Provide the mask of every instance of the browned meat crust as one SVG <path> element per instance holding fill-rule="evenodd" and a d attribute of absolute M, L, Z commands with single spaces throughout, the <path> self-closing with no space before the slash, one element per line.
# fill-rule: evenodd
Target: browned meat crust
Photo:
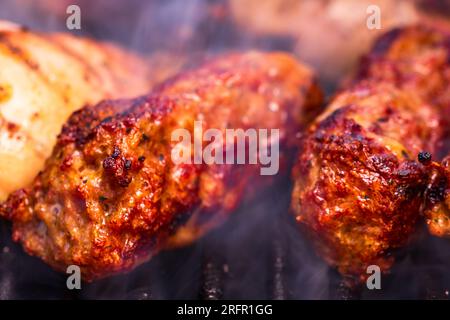
<path fill-rule="evenodd" d="M 148 96 L 133 100 L 104 102 L 95 107 L 86 108 L 74 114 L 64 128 L 56 146 L 42 173 L 38 176 L 31 187 L 16 192 L 1 206 L 0 214 L 12 220 L 14 240 L 21 242 L 28 253 L 38 256 L 58 270 L 63 270 L 72 263 L 80 266 L 85 280 L 90 280 L 132 268 L 166 245 L 167 238 L 194 214 L 202 220 L 220 220 L 239 204 L 250 184 L 255 191 L 255 186 L 270 182 L 272 178 L 259 176 L 260 165 L 206 165 L 174 164 L 170 158 L 174 145 L 170 137 L 174 129 L 186 127 L 192 134 L 194 120 L 202 120 L 204 128 L 216 128 L 223 132 L 227 128 L 280 128 L 281 163 L 285 164 L 296 143 L 296 137 L 306 119 L 303 115 L 316 113 L 321 101 L 321 95 L 310 70 L 286 55 L 251 52 L 244 54 L 234 54 L 219 58 L 196 70 L 181 75 L 163 85 Z"/>
<path fill-rule="evenodd" d="M 450 92 L 448 84 L 450 83 L 450 34 L 446 26 L 438 26 L 437 29 L 418 27 L 395 30 L 387 34 L 378 41 L 373 51 L 368 57 L 366 67 L 361 70 L 361 76 L 387 80 L 408 91 L 418 94 L 423 100 L 434 107 L 440 118 L 441 137 L 436 145 L 436 151 L 433 157 L 438 160 L 446 156 L 441 164 L 434 163 L 428 167 L 429 183 L 426 194 L 426 204 L 425 215 L 429 231 L 435 236 L 450 236 L 450 183 L 449 158 L 447 154 L 450 146 Z"/>
<path fill-rule="evenodd" d="M 359 281 L 365 279 L 367 267 L 372 264 L 378 264 L 384 272 L 393 264 L 392 250 L 407 244 L 414 232 L 420 217 L 424 191 L 428 183 L 429 169 L 417 161 L 418 154 L 424 150 L 434 154 L 443 149 L 447 132 L 444 125 L 447 120 L 441 116 L 449 106 L 450 99 L 447 88 L 449 73 L 448 63 L 449 57 L 447 35 L 437 30 L 419 27 L 412 27 L 392 31 L 378 41 L 373 50 L 364 60 L 358 77 L 352 87 L 337 95 L 326 110 L 310 128 L 304 140 L 294 173 L 295 185 L 292 198 L 292 207 L 299 223 L 311 236 L 321 255 L 344 275 Z"/>
<path fill-rule="evenodd" d="M 450 158 L 446 157 L 441 163 L 433 162 L 429 165 L 430 176 L 428 185 L 425 194 L 425 210 L 424 210 L 427 226 L 431 234 L 442 237 L 450 237 Z"/>
<path fill-rule="evenodd" d="M 450 92 L 447 87 L 450 82 L 450 32 L 446 29 L 421 26 L 395 29 L 387 33 L 376 42 L 372 51 L 363 59 L 357 80 L 368 79 L 387 81 L 402 89 L 417 95 L 434 108 L 439 115 L 442 131 L 442 137 L 436 146 L 436 154 L 432 155 L 437 159 L 441 158 L 446 154 L 450 145 Z"/>

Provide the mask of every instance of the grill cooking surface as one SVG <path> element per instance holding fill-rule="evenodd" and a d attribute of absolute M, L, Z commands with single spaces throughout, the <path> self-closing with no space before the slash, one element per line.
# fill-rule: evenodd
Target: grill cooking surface
<path fill-rule="evenodd" d="M 164 252 L 130 273 L 105 279 L 89 284 L 83 282 L 81 290 L 67 290 L 65 275 L 56 273 L 38 259 L 26 255 L 21 248 L 10 240 L 9 226 L 3 223 L 1 227 L 0 288 L 0 299 L 109 299 L 299 299 L 375 299 L 379 298 L 430 299 L 447 299 L 450 288 L 450 274 L 446 271 L 450 261 L 450 245 L 447 241 L 423 235 L 418 244 L 400 253 L 401 257 L 390 274 L 382 277 L 381 290 L 355 289 L 351 290 L 345 287 L 339 275 L 316 257 L 306 240 L 298 236 L 298 232 L 286 212 L 289 205 L 289 186 L 280 186 L 261 196 L 259 200 L 246 204 L 224 225 L 190 247 Z"/>

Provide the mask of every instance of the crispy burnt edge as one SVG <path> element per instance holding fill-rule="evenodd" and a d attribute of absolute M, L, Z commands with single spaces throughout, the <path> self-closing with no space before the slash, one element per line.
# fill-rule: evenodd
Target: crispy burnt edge
<path fill-rule="evenodd" d="M 450 156 L 446 157 L 440 162 L 431 161 L 431 157 L 427 160 L 426 164 L 430 173 L 427 187 L 424 196 L 424 215 L 429 233 L 434 236 L 446 238 L 450 238 Z"/>
<path fill-rule="evenodd" d="M 353 83 L 355 83 L 371 77 L 370 70 L 370 66 L 377 63 L 389 64 L 395 75 L 394 81 L 397 86 L 401 86 L 402 77 L 401 73 L 397 70 L 396 64 L 397 60 L 387 56 L 391 47 L 404 36 L 406 39 L 415 34 L 418 38 L 427 42 L 426 46 L 430 48 L 444 48 L 447 52 L 450 60 L 450 29 L 438 25 L 438 24 L 427 23 L 423 25 L 414 25 L 407 27 L 396 27 L 380 36 L 373 44 L 371 50 L 360 58 L 357 71 L 353 79 Z"/>

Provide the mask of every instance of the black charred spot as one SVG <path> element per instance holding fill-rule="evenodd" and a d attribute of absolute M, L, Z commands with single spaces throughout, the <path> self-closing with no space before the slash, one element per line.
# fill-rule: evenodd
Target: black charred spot
<path fill-rule="evenodd" d="M 101 121 L 101 125 L 102 124 L 110 123 L 111 122 L 113 118 L 110 116 L 105 118 Z"/>
<path fill-rule="evenodd" d="M 323 131 L 321 130 L 320 130 L 315 133 L 314 137 L 317 142 L 323 142 L 325 138 L 325 135 Z"/>
<path fill-rule="evenodd" d="M 132 166 L 132 161 L 128 159 L 125 161 L 125 168 L 126 170 L 130 170 Z"/>
<path fill-rule="evenodd" d="M 98 198 L 98 200 L 99 200 L 102 207 L 104 211 L 109 211 L 109 206 L 107 202 L 108 198 L 106 196 L 102 195 L 101 194 Z"/>
<path fill-rule="evenodd" d="M 144 143 L 150 140 L 150 138 L 144 133 L 141 138 L 140 143 Z"/>
<path fill-rule="evenodd" d="M 121 152 L 118 146 L 114 146 L 114 150 L 111 156 L 112 158 L 116 159 L 120 156 Z"/>
<path fill-rule="evenodd" d="M 441 179 L 427 188 L 426 193 L 426 200 L 433 205 L 441 202 L 444 201 L 447 183 L 446 179 Z"/>
<path fill-rule="evenodd" d="M 176 215 L 172 220 L 169 227 L 171 230 L 175 230 L 180 226 L 185 224 L 188 220 L 190 216 L 188 215 L 190 214 L 179 214 L 181 215 Z"/>
<path fill-rule="evenodd" d="M 56 215 L 60 213 L 61 211 L 60 207 L 58 205 L 54 205 L 52 208 L 52 213 Z"/>
<path fill-rule="evenodd" d="M 411 200 L 417 197 L 423 191 L 420 184 L 417 186 L 412 186 L 408 184 L 409 185 L 401 185 L 396 188 L 395 196 L 403 198 L 409 200 Z"/>
<path fill-rule="evenodd" d="M 432 154 L 426 151 L 423 151 L 418 154 L 418 161 L 424 165 L 426 165 L 430 163 L 432 159 Z"/>

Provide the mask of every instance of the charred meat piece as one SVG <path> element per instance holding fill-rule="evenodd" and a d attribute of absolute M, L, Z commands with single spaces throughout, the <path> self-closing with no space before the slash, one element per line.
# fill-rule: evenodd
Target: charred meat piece
<path fill-rule="evenodd" d="M 442 139 L 438 139 L 437 151 L 433 156 L 437 161 L 447 154 L 450 144 L 450 91 L 448 90 L 450 81 L 450 34 L 447 26 L 438 26 L 437 28 L 416 27 L 394 30 L 388 33 L 377 42 L 372 53 L 366 57 L 367 68 L 361 69 L 361 77 L 389 81 L 404 89 L 417 94 L 425 101 L 433 106 L 439 114 Z M 430 179 L 426 194 L 427 204 L 425 214 L 429 231 L 433 234 L 439 236 L 450 236 L 448 192 L 447 188 L 449 175 L 448 166 L 449 160 L 448 156 L 439 164 L 435 162 L 429 167 Z"/>
<path fill-rule="evenodd" d="M 388 83 L 363 82 L 337 96 L 329 106 L 326 112 L 311 126 L 305 139 L 294 172 L 295 185 L 292 198 L 292 206 L 298 222 L 311 236 L 320 254 L 343 274 L 352 278 L 365 277 L 367 266 L 375 264 L 385 271 L 391 266 L 393 259 L 389 252 L 408 243 L 419 221 L 422 194 L 427 182 L 426 169 L 414 159 L 421 150 L 433 150 L 438 122 L 431 107 L 423 104 L 420 100 Z"/>
<path fill-rule="evenodd" d="M 392 251 L 408 243 L 415 231 L 422 214 L 423 195 L 429 183 L 430 168 L 428 158 L 444 149 L 447 134 L 445 109 L 449 106 L 447 85 L 449 76 L 448 59 L 448 35 L 440 30 L 423 27 L 409 27 L 392 31 L 381 38 L 375 45 L 373 50 L 363 61 L 359 76 L 350 88 L 337 96 L 326 110 L 310 128 L 304 140 L 294 173 L 295 185 L 292 198 L 292 207 L 300 225 L 308 231 L 322 256 L 352 282 L 364 280 L 368 265 L 377 264 L 384 271 L 388 270 L 394 259 Z"/>
<path fill-rule="evenodd" d="M 273 176 L 260 176 L 261 165 L 198 164 L 174 163 L 172 156 L 177 144 L 172 139 L 173 130 L 184 128 L 193 136 L 194 121 L 201 121 L 203 130 L 213 128 L 222 133 L 227 129 L 279 129 L 280 170 L 284 171 L 297 142 L 297 134 L 309 118 L 320 109 L 321 95 L 311 71 L 285 54 L 241 53 L 218 58 L 197 69 L 181 74 L 157 88 L 150 95 L 133 100 L 109 101 L 82 110 L 72 115 L 59 137 L 58 142 L 43 171 L 30 187 L 13 193 L 1 207 L 0 214 L 13 222 L 13 239 L 21 242 L 28 253 L 39 257 L 59 271 L 72 264 L 80 266 L 85 280 L 90 280 L 132 268 L 166 246 L 182 225 L 189 226 L 184 228 L 181 243 L 192 241 L 228 215 L 240 202 L 249 191 L 258 192 L 256 186 L 272 181 Z M 267 138 L 261 143 L 269 145 L 277 142 Z M 192 148 L 188 147 L 183 150 L 192 156 Z"/>

